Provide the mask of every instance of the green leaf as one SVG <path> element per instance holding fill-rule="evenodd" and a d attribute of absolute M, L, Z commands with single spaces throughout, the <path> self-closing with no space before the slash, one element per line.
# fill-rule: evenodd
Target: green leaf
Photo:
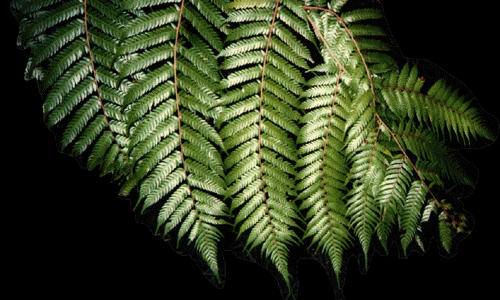
<path fill-rule="evenodd" d="M 419 225 L 421 216 L 421 209 L 423 205 L 426 201 L 427 187 L 421 182 L 415 181 L 417 182 L 413 182 L 408 193 L 408 196 L 405 202 L 403 210 L 401 217 L 401 228 L 403 232 L 401 238 L 401 242 L 405 255 L 407 255 L 406 251 L 410 243 L 415 237 L 418 225 Z"/>

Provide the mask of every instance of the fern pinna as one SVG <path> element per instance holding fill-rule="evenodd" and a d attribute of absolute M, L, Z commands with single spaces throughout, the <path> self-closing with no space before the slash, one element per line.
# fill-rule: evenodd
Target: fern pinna
<path fill-rule="evenodd" d="M 435 225 L 442 248 L 450 252 L 458 238 L 471 231 L 463 212 L 455 206 L 454 190 L 475 185 L 457 149 L 485 140 L 494 141 L 499 127 L 478 107 L 472 95 L 441 80 L 428 80 L 415 61 L 401 60 L 386 29 L 380 2 L 365 0 L 302 1 L 296 0 L 106 0 L 12 0 L 10 9 L 20 24 L 18 47 L 33 49 L 24 76 L 37 81 L 43 101 L 43 113 L 47 126 L 56 133 L 61 150 L 77 158 L 86 169 L 100 168 L 102 176 L 111 173 L 122 193 L 133 201 L 138 214 L 154 216 L 148 225 L 179 251 L 186 252 L 202 263 L 216 286 L 223 284 L 222 250 L 232 250 L 269 268 L 279 280 L 283 298 L 295 298 L 297 283 L 292 268 L 298 256 L 319 257 L 339 286 L 348 258 L 358 252 L 366 270 L 375 243 L 387 252 L 397 242 L 406 257 L 415 246 L 424 248 L 427 224 Z"/>

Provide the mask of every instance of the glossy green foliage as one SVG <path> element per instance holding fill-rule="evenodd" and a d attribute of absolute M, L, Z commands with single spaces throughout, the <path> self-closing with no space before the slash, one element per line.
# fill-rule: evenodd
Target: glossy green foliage
<path fill-rule="evenodd" d="M 416 64 L 398 58 L 384 27 L 384 17 L 378 1 L 352 0 L 316 1 L 282 0 L 123 0 L 17 0 L 11 2 L 11 11 L 20 23 L 18 46 L 32 51 L 26 70 L 26 79 L 36 79 L 42 96 L 44 119 L 51 130 L 63 132 L 57 137 L 61 150 L 75 157 L 88 169 L 100 168 L 102 175 L 111 173 L 120 186 L 121 193 L 134 201 L 137 214 L 152 214 L 151 228 L 175 248 L 188 253 L 203 263 L 214 284 L 221 285 L 224 277 L 220 259 L 224 250 L 242 251 L 240 255 L 262 264 L 274 272 L 281 282 L 283 298 L 295 296 L 296 279 L 290 269 L 293 262 L 291 250 L 306 256 L 320 256 L 329 266 L 338 282 L 349 257 L 354 252 L 366 269 L 375 243 L 387 252 L 393 243 L 398 243 L 405 257 L 415 246 L 423 248 L 424 223 L 434 224 L 443 249 L 451 251 L 458 236 L 469 231 L 465 216 L 454 207 L 453 190 L 474 184 L 456 147 L 472 146 L 476 141 L 493 141 L 498 133 L 498 123 L 486 122 L 485 114 L 468 91 L 453 87 L 444 80 L 426 81 Z"/>

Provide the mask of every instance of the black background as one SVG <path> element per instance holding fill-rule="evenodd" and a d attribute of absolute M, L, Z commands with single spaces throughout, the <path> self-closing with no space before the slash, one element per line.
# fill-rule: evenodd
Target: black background
<path fill-rule="evenodd" d="M 225 288 L 218 289 L 211 285 L 191 258 L 178 255 L 158 237 L 154 237 L 146 226 L 136 223 L 129 201 L 118 198 L 117 186 L 109 177 L 99 178 L 97 171 L 89 172 L 80 168 L 75 159 L 57 152 L 53 134 L 46 129 L 42 120 L 41 101 L 35 82 L 23 82 L 23 72 L 30 51 L 18 51 L 15 46 L 17 23 L 11 15 L 3 31 L 9 31 L 8 39 L 4 35 L 2 48 L 8 50 L 4 56 L 3 73 L 7 74 L 2 101 L 8 108 L 3 108 L 4 138 L 2 143 L 4 162 L 3 201 L 4 231 L 10 239 L 5 246 L 12 251 L 5 263 L 12 259 L 16 266 L 10 270 L 10 280 L 25 284 L 16 291 L 20 295 L 30 292 L 57 297 L 130 297 L 144 299 L 154 297 L 172 297 L 177 289 L 190 299 L 201 297 L 224 299 L 244 298 L 281 299 L 276 279 L 268 271 L 255 264 L 238 259 L 232 252 L 224 252 L 226 267 Z M 465 209 L 475 217 L 473 233 L 459 244 L 457 256 L 450 258 L 441 257 L 434 240 L 427 254 L 412 253 L 408 259 L 399 259 L 395 246 L 388 257 L 374 256 L 367 274 L 360 275 L 358 263 L 353 257 L 348 263 L 344 294 L 350 300 L 368 296 L 383 299 L 400 299 L 403 293 L 414 299 L 426 297 L 430 299 L 447 298 L 462 299 L 495 294 L 498 262 L 496 253 L 499 221 L 498 214 L 499 150 L 499 141 L 482 149 L 461 150 L 462 155 L 479 169 L 479 179 L 474 193 L 463 200 Z M 465 84 L 478 99 L 482 108 L 498 117 L 498 61 L 494 30 L 498 29 L 492 7 L 469 7 L 471 3 L 456 1 L 383 1 L 386 17 L 394 37 L 404 55 L 410 58 L 423 58 L 435 63 Z M 300 259 L 298 266 L 300 299 L 312 299 L 320 295 L 323 299 L 334 299 L 334 293 L 324 269 L 313 259 Z"/>

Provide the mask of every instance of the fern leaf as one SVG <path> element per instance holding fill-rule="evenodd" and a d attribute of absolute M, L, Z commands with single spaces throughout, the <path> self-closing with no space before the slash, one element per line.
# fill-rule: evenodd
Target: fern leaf
<path fill-rule="evenodd" d="M 406 256 L 406 251 L 410 243 L 415 237 L 417 227 L 420 222 L 422 204 L 425 203 L 425 199 L 427 192 L 427 187 L 420 181 L 416 181 L 412 183 L 412 184 L 408 193 L 408 196 L 405 202 L 401 219 L 401 230 L 404 232 L 401 237 L 401 242 L 403 250 Z"/>
<path fill-rule="evenodd" d="M 330 4 L 329 4 L 331 9 L 335 12 L 339 12 L 340 10 L 347 1 L 348 3 L 348 0 L 332 0 Z"/>
<path fill-rule="evenodd" d="M 358 9 L 349 11 L 342 14 L 342 18 L 343 22 L 349 25 L 349 23 L 354 23 L 360 21 L 375 19 L 379 19 L 383 16 L 380 11 L 375 10 L 370 8 L 366 8 L 362 9 Z"/>
<path fill-rule="evenodd" d="M 442 80 L 438 80 L 428 89 L 427 93 L 420 92 L 425 83 L 425 79 L 421 77 L 417 76 L 418 70 L 416 64 L 411 68 L 412 76 L 409 76 L 410 67 L 408 64 L 402 69 L 401 74 L 393 73 L 387 77 L 383 84 L 384 88 L 381 92 L 385 101 L 392 111 L 401 116 L 406 116 L 410 118 L 416 118 L 421 122 L 431 127 L 436 135 L 443 135 L 447 134 L 451 139 L 460 140 L 465 144 L 470 144 L 471 138 L 483 137 L 492 140 L 494 136 L 489 128 L 484 124 L 483 117 L 475 107 L 470 107 L 473 100 L 471 96 L 451 87 Z"/>
<path fill-rule="evenodd" d="M 272 262 L 290 289 L 290 277 L 288 269 L 288 253 L 290 245 L 298 243 L 300 239 L 295 231 L 298 227 L 295 221 L 298 217 L 297 209 L 292 201 L 295 194 L 294 182 L 295 174 L 294 165 L 297 156 L 295 142 L 292 137 L 298 135 L 298 97 L 302 92 L 300 85 L 304 80 L 300 74 L 300 68 L 308 67 L 306 61 L 311 59 L 309 52 L 299 41 L 292 37 L 295 27 L 304 27 L 305 23 L 281 1 L 234 1 L 228 7 L 228 20 L 232 22 L 257 21 L 249 24 L 242 23 L 231 31 L 227 40 L 228 44 L 219 55 L 225 58 L 223 65 L 228 72 L 227 78 L 222 81 L 223 86 L 228 89 L 228 93 L 220 101 L 225 105 L 217 122 L 223 125 L 220 134 L 223 139 L 228 155 L 225 161 L 228 172 L 226 179 L 228 186 L 227 197 L 231 199 L 231 212 L 235 214 L 235 223 L 238 236 L 245 236 L 247 249 L 251 250 L 259 246 L 263 255 Z M 280 22 L 283 15 L 296 17 L 287 18 L 287 22 Z M 286 25 L 291 21 L 300 23 L 293 26 Z"/>
<path fill-rule="evenodd" d="M 300 120 L 302 125 L 297 141 L 301 145 L 299 149 L 300 158 L 297 162 L 298 178 L 297 188 L 300 192 L 298 200 L 302 202 L 299 209 L 308 211 L 305 215 L 307 226 L 303 239 L 312 237 L 309 248 L 316 244 L 323 254 L 327 256 L 332 265 L 338 280 L 342 264 L 344 251 L 352 245 L 353 239 L 349 229 L 349 222 L 346 218 L 346 207 L 343 201 L 347 188 L 344 183 L 348 168 L 343 149 L 344 138 L 342 133 L 345 126 L 345 100 L 338 95 L 339 74 L 329 74 L 322 77 L 322 82 L 316 79 L 311 82 L 311 87 L 303 94 L 308 98 L 301 104 L 306 113 Z"/>
<path fill-rule="evenodd" d="M 127 160 L 126 152 L 128 141 L 124 134 L 125 118 L 120 110 L 127 83 L 119 84 L 116 69 L 112 62 L 117 55 L 116 46 L 121 35 L 121 22 L 124 18 L 116 16 L 117 4 L 104 2 L 89 1 L 52 1 L 34 2 L 14 1 L 11 5 L 21 16 L 21 30 L 18 42 L 21 47 L 31 46 L 32 54 L 26 71 L 27 79 L 35 78 L 40 84 L 40 89 L 44 99 L 43 110 L 47 126 L 52 130 L 64 132 L 58 137 L 61 150 L 73 156 L 80 158 L 84 166 L 90 170 L 101 165 L 101 174 L 113 173 L 116 179 L 121 177 L 126 170 Z"/>
<path fill-rule="evenodd" d="M 447 222 L 445 212 L 441 212 L 439 215 L 439 235 L 441 243 L 445 250 L 449 253 L 451 249 L 452 245 L 452 232 L 451 225 Z"/>
<path fill-rule="evenodd" d="M 404 148 L 409 150 L 414 154 L 422 161 L 432 162 L 439 165 L 438 175 L 442 178 L 447 178 L 459 183 L 472 186 L 474 181 L 470 178 L 470 174 L 466 172 L 467 164 L 456 150 L 446 145 L 445 141 L 438 139 L 429 129 L 422 127 L 415 128 L 412 121 L 404 123 L 403 121 L 398 128 L 394 128 L 393 131 L 397 136 Z"/>
<path fill-rule="evenodd" d="M 411 176 L 413 171 L 407 158 L 400 155 L 398 155 L 391 162 L 387 169 L 384 179 L 379 188 L 375 201 L 379 203 L 381 212 L 380 221 L 377 227 L 377 233 L 380 240 L 387 253 L 388 251 L 387 242 L 393 226 L 396 222 L 398 217 L 401 213 L 405 204 L 407 191 L 411 183 Z"/>
<path fill-rule="evenodd" d="M 365 269 L 368 265 L 368 254 L 373 233 L 379 222 L 380 216 L 380 208 L 375 198 L 380 183 L 383 178 L 385 170 L 382 163 L 383 155 L 376 149 L 376 145 L 367 144 L 351 158 L 353 164 L 350 170 L 351 174 L 349 177 L 352 182 L 353 179 L 353 186 L 346 195 L 347 199 L 347 215 L 349 218 L 355 234 L 359 239 L 365 255 Z"/>
<path fill-rule="evenodd" d="M 218 244 L 222 237 L 221 226 L 226 225 L 227 207 L 222 200 L 226 188 L 221 156 L 219 151 L 223 149 L 223 142 L 213 127 L 209 118 L 213 113 L 210 106 L 216 103 L 219 77 L 215 63 L 215 52 L 221 47 L 222 43 L 217 33 L 221 20 L 221 11 L 209 1 L 196 1 L 192 4 L 185 1 L 127 1 L 124 5 L 133 12 L 144 7 L 149 7 L 124 30 L 129 38 L 122 44 L 121 52 L 134 51 L 133 56 L 124 63 L 121 76 L 135 78 L 136 84 L 131 86 L 124 100 L 126 107 L 130 109 L 127 130 L 130 135 L 129 153 L 134 162 L 131 176 L 123 186 L 122 193 L 128 193 L 137 186 L 139 198 L 137 206 L 141 205 L 142 214 L 154 207 L 160 207 L 157 218 L 157 232 L 166 237 L 176 235 L 177 247 L 189 245 L 193 242 L 196 253 L 202 257 L 217 280 L 221 280 L 218 256 L 220 252 Z M 140 41 L 154 39 L 155 43 L 136 43 Z M 181 6 L 175 6 L 169 2 L 176 2 Z"/>
<path fill-rule="evenodd" d="M 353 236 L 359 239 L 364 253 L 366 266 L 372 236 L 376 229 L 380 218 L 380 199 L 376 199 L 378 187 L 383 179 L 385 158 L 383 153 L 385 149 L 377 141 L 380 128 L 375 121 L 374 98 L 373 91 L 370 87 L 368 65 L 388 64 L 375 57 L 370 62 L 365 60 L 373 46 L 369 42 L 361 43 L 365 38 L 363 32 L 354 32 L 350 23 L 382 17 L 378 11 L 370 10 L 357 10 L 336 14 L 346 1 L 337 1 L 332 4 L 334 10 L 318 8 L 312 4 L 306 7 L 308 20 L 318 40 L 324 62 L 324 66 L 317 66 L 314 71 L 326 73 L 324 75 L 313 77 L 309 83 L 310 88 L 304 93 L 306 100 L 302 103 L 306 112 L 301 121 L 303 125 L 298 141 L 303 143 L 299 151 L 302 156 L 298 163 L 300 181 L 296 186 L 303 191 L 299 195 L 299 200 L 303 200 L 300 209 L 309 209 L 306 218 L 308 226 L 304 237 L 314 236 L 311 246 L 317 242 L 332 265 L 338 280 L 341 267 L 343 251 L 352 245 Z"/>

